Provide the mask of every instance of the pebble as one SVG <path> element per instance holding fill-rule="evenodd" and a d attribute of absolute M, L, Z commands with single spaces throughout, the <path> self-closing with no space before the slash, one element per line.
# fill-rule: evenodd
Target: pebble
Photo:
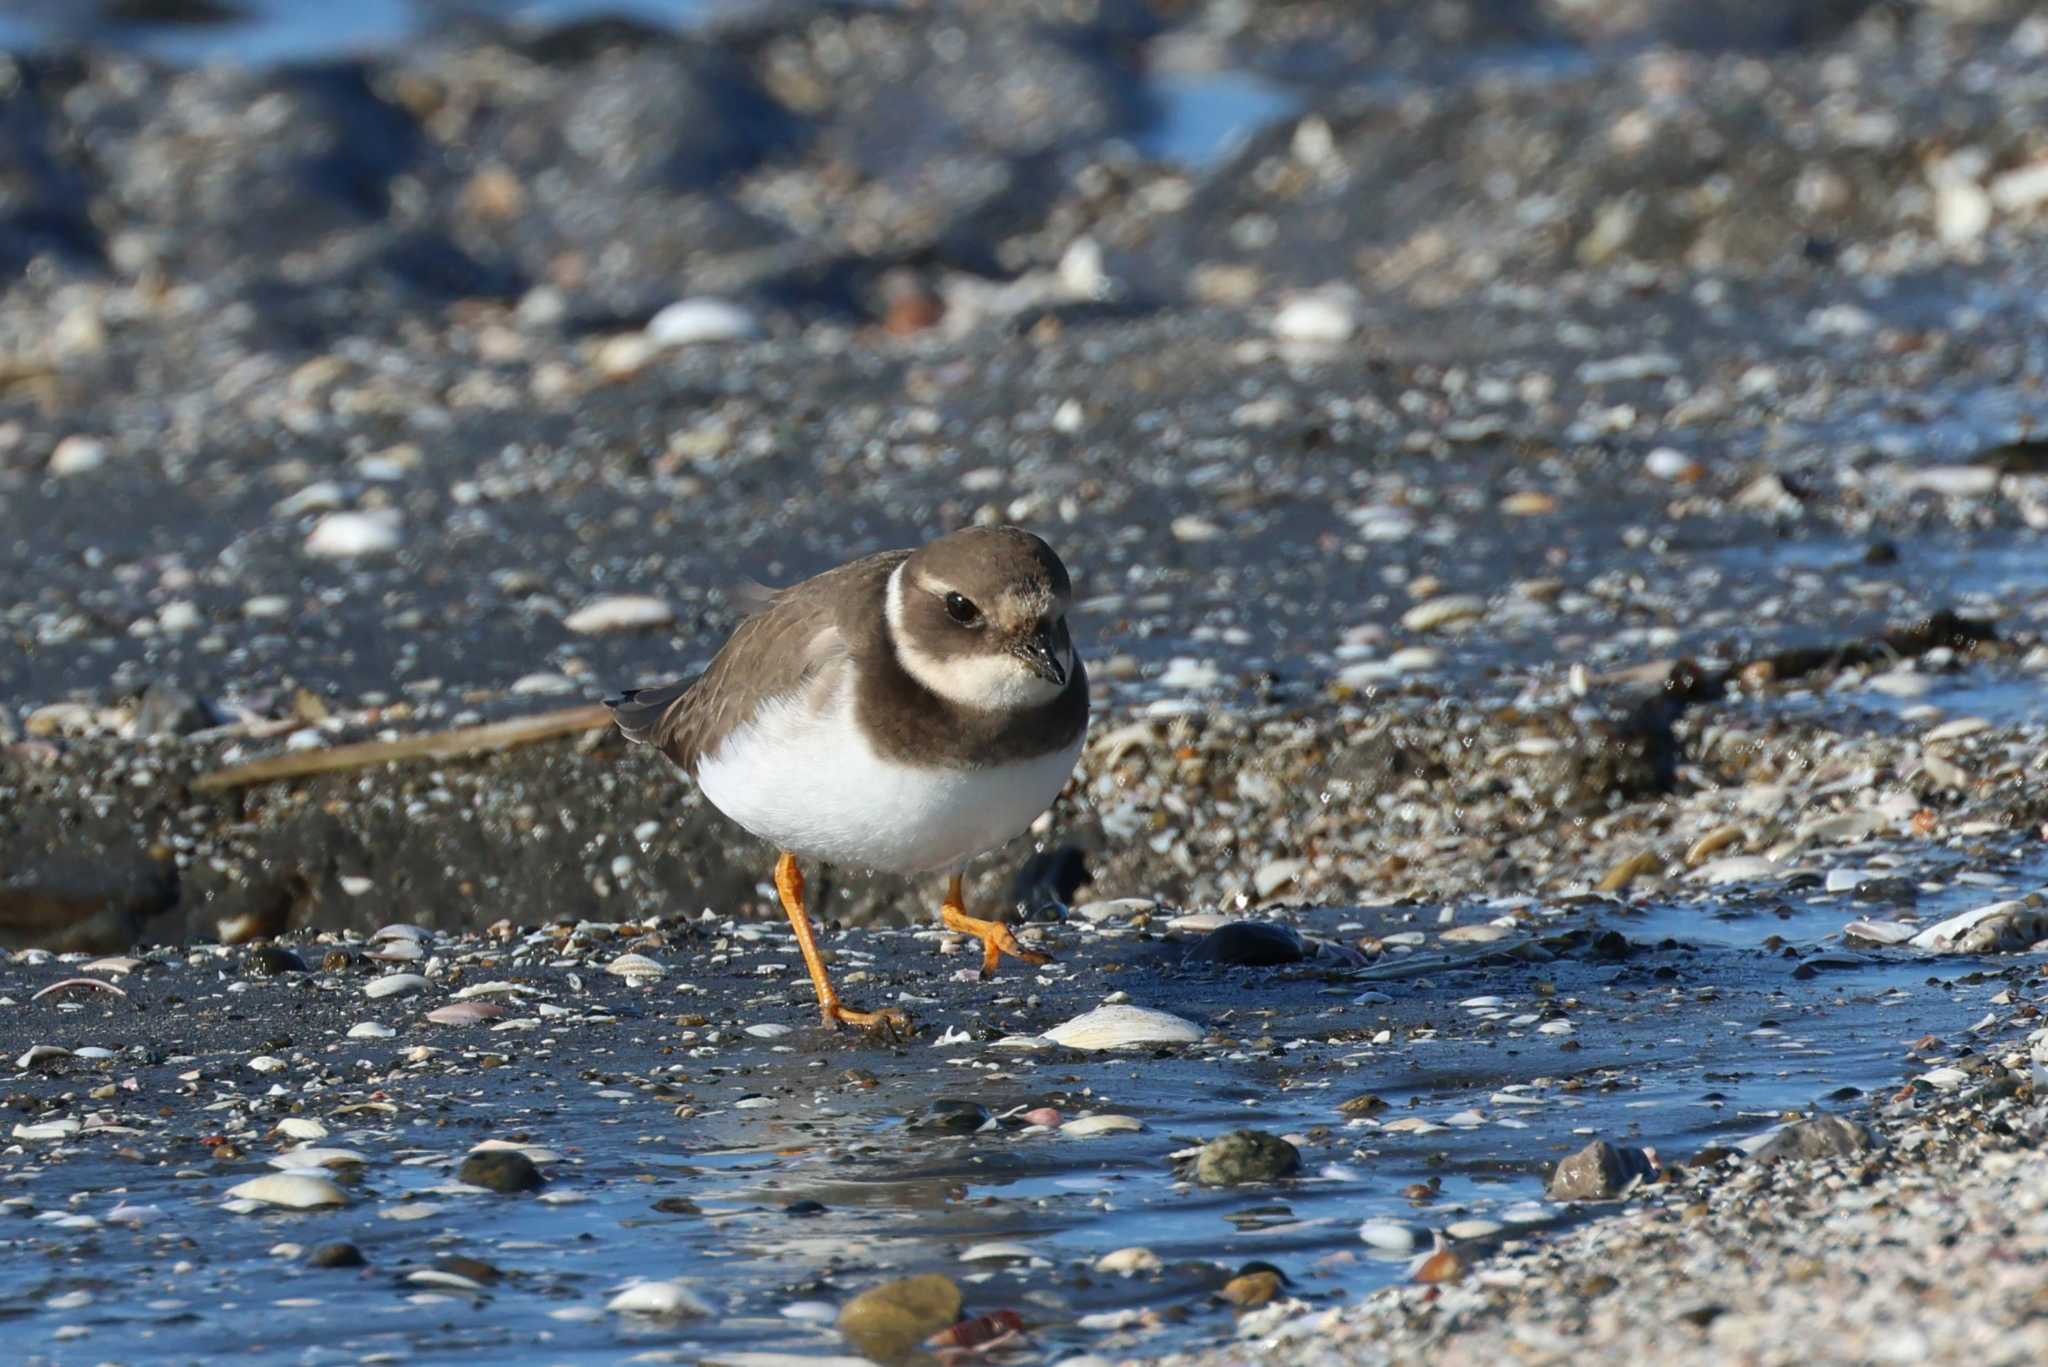
<path fill-rule="evenodd" d="M 1401 1222 L 1375 1219 L 1363 1222 L 1359 1229 L 1359 1238 L 1369 1246 L 1390 1252 L 1407 1253 L 1416 1247 L 1427 1235 L 1427 1231 Z"/>
<path fill-rule="evenodd" d="M 403 545 L 402 525 L 396 514 L 386 511 L 369 512 L 334 512 L 323 515 L 305 539 L 304 550 L 308 555 L 324 558 L 351 558 L 391 553 Z"/>
<path fill-rule="evenodd" d="M 308 1146 L 289 1150 L 274 1155 L 268 1160 L 272 1166 L 288 1171 L 296 1171 L 309 1169 L 366 1166 L 369 1161 L 367 1156 L 355 1150 L 331 1147 L 312 1147 Z"/>
<path fill-rule="evenodd" d="M 929 1274 L 879 1285 L 859 1295 L 842 1307 L 836 1323 L 841 1333 L 855 1349 L 870 1358 L 885 1362 L 903 1359 L 917 1350 L 930 1335 L 958 1321 L 963 1299 L 957 1284 L 943 1275 Z"/>
<path fill-rule="evenodd" d="M 309 1209 L 349 1205 L 348 1195 L 330 1179 L 302 1172 L 281 1172 L 251 1179 L 229 1189 L 226 1196 L 237 1201 L 293 1209 Z"/>
<path fill-rule="evenodd" d="M 647 1280 L 632 1283 L 617 1293 L 607 1302 L 606 1309 L 615 1313 L 666 1319 L 704 1318 L 713 1314 L 712 1308 L 688 1287 L 677 1281 Z"/>
<path fill-rule="evenodd" d="M 1851 1156 L 1871 1150 L 1876 1140 L 1865 1126 L 1840 1116 L 1827 1115 L 1793 1123 L 1777 1131 L 1751 1153 L 1752 1161 L 1765 1164 L 1779 1161 Z"/>
<path fill-rule="evenodd" d="M 1357 332 L 1361 322 L 1359 301 L 1355 292 L 1347 285 L 1334 284 L 1295 295 L 1282 304 L 1272 319 L 1271 330 L 1276 339 L 1285 342 L 1314 345 L 1336 345 L 1350 340 Z"/>
<path fill-rule="evenodd" d="M 356 1245 L 346 1242 L 333 1242 L 316 1247 L 307 1256 L 306 1261 L 309 1266 L 320 1268 L 352 1268 L 366 1265 L 365 1257 Z"/>
<path fill-rule="evenodd" d="M 1060 1024 L 1045 1032 L 1046 1037 L 1064 1047 L 1086 1051 L 1105 1050 L 1200 1042 L 1204 1032 L 1193 1023 L 1166 1012 L 1128 1004 L 1106 1004 Z"/>
<path fill-rule="evenodd" d="M 1611 1199 L 1621 1194 L 1635 1183 L 1654 1174 L 1656 1166 L 1648 1153 L 1638 1148 L 1614 1145 L 1604 1140 L 1597 1140 L 1559 1162 L 1548 1182 L 1546 1192 L 1550 1199 L 1560 1201 L 1586 1201 Z"/>
<path fill-rule="evenodd" d="M 657 346 L 670 347 L 743 341 L 758 337 L 761 331 L 759 323 L 750 311 L 728 301 L 710 297 L 693 297 L 675 301 L 660 309 L 645 325 L 646 338 Z"/>
<path fill-rule="evenodd" d="M 457 1181 L 505 1195 L 535 1190 L 544 1185 L 545 1179 L 532 1159 L 525 1153 L 515 1149 L 474 1151 L 465 1157 L 457 1173 Z"/>
<path fill-rule="evenodd" d="M 1190 958 L 1230 966 L 1266 967 L 1298 963 L 1307 957 L 1307 948 L 1299 934 L 1288 927 L 1270 922 L 1239 921 L 1226 924 L 1211 931 L 1190 951 Z"/>
<path fill-rule="evenodd" d="M 1158 1271 L 1164 1266 L 1158 1255 L 1148 1248 L 1134 1246 L 1114 1251 L 1099 1258 L 1094 1265 L 1095 1270 L 1108 1275 L 1133 1276 Z"/>
<path fill-rule="evenodd" d="M 1299 1150 L 1287 1140 L 1265 1132 L 1251 1129 L 1240 1129 L 1210 1140 L 1201 1148 L 1194 1165 L 1194 1180 L 1205 1186 L 1231 1186 L 1275 1181 L 1296 1174 L 1300 1167 Z"/>
<path fill-rule="evenodd" d="M 56 443 L 48 460 L 47 469 L 51 475 L 65 477 L 88 473 L 104 466 L 110 454 L 107 442 L 96 438 L 74 434 L 65 437 Z"/>
<path fill-rule="evenodd" d="M 645 595 L 616 595 L 593 600 L 563 619 L 563 625 L 567 630 L 581 634 L 597 634 L 654 629 L 671 625 L 675 620 L 674 608 L 663 599 Z"/>
<path fill-rule="evenodd" d="M 995 1128 L 996 1122 L 992 1113 L 979 1102 L 963 1099 L 941 1098 L 930 1102 L 922 1113 L 910 1122 L 913 1129 L 956 1135 L 972 1134 Z"/>
<path fill-rule="evenodd" d="M 307 1117 L 286 1117 L 277 1123 L 276 1132 L 288 1138 L 301 1141 L 309 1141 L 328 1137 L 329 1129 L 323 1122 Z"/>
<path fill-rule="evenodd" d="M 1142 1122 L 1133 1117 L 1115 1114 L 1105 1114 L 1082 1117 L 1068 1122 L 1059 1129 L 1063 1137 L 1078 1138 L 1094 1137 L 1107 1134 L 1140 1132 L 1145 1128 Z"/>
<path fill-rule="evenodd" d="M 1401 618 L 1401 625 L 1408 630 L 1420 632 L 1441 630 L 1475 621 L 1485 616 L 1486 607 L 1485 598 L 1470 594 L 1450 594 L 1429 599 L 1407 610 Z"/>

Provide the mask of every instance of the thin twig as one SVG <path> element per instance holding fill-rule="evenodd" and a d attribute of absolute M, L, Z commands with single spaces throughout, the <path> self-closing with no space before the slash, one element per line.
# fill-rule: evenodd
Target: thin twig
<path fill-rule="evenodd" d="M 193 792 L 215 792 L 277 781 L 417 759 L 448 759 L 490 753 L 600 728 L 610 723 L 610 711 L 602 705 L 587 705 L 510 720 L 406 737 L 393 741 L 364 742 L 326 749 L 292 752 L 215 771 L 196 778 L 191 785 Z"/>

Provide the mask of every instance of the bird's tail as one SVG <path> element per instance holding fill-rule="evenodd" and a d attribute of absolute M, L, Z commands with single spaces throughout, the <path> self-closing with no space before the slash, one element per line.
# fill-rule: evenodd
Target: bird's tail
<path fill-rule="evenodd" d="M 605 700 L 621 733 L 630 741 L 645 744 L 655 743 L 655 736 L 663 720 L 694 681 L 686 681 L 646 689 L 626 690 L 620 697 Z"/>

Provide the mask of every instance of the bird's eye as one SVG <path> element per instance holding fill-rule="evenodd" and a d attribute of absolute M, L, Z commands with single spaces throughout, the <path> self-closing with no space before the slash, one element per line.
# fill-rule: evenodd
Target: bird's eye
<path fill-rule="evenodd" d="M 950 592 L 945 595 L 944 604 L 947 613 L 951 620 L 963 626 L 973 626 L 979 624 L 982 619 L 981 611 L 973 602 L 958 592 Z"/>

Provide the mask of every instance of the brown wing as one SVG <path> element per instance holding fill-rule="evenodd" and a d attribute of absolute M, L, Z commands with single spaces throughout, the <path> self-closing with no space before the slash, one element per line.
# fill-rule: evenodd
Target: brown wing
<path fill-rule="evenodd" d="M 620 729 L 631 740 L 656 746 L 694 777 L 699 763 L 768 701 L 800 690 L 822 670 L 849 657 L 859 633 L 842 628 L 846 615 L 879 612 L 888 575 L 910 552 L 894 551 L 863 558 L 777 592 L 738 626 L 704 673 L 693 680 L 630 692 L 610 704 Z"/>

